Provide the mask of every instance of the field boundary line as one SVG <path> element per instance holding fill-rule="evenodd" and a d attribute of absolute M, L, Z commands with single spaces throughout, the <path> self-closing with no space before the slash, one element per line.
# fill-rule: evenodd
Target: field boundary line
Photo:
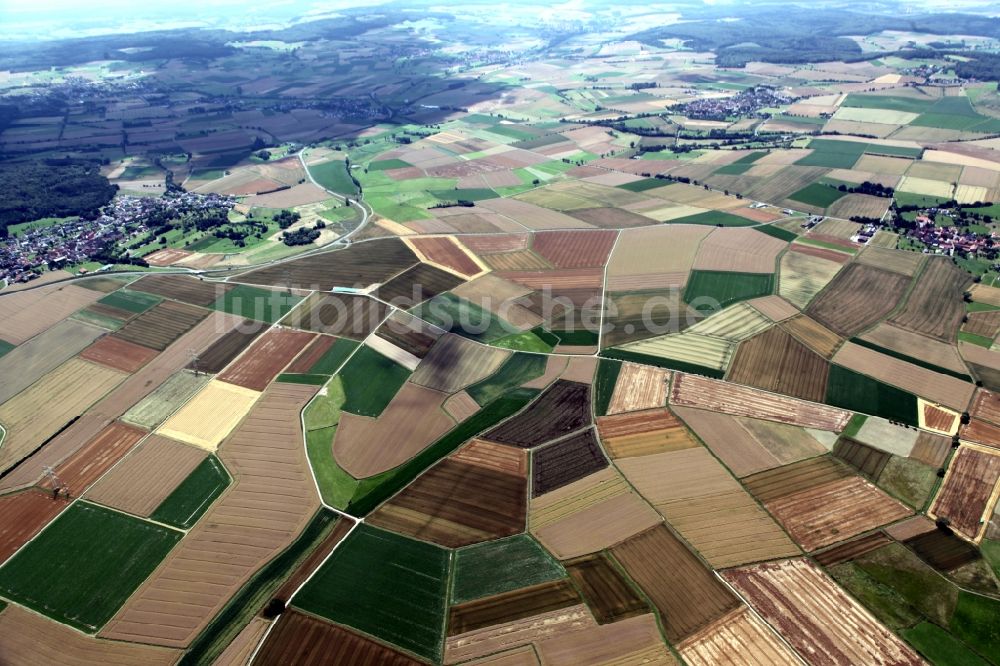
<path fill-rule="evenodd" d="M 738 598 L 742 601 L 751 614 L 755 616 L 764 626 L 768 627 L 775 637 L 784 644 L 803 666 L 809 665 L 793 646 L 768 622 L 764 619 L 739 591 L 734 588 L 717 570 L 713 569 L 715 576 Z M 784 558 L 787 559 L 796 559 L 794 558 Z"/>
<path fill-rule="evenodd" d="M 604 333 L 604 325 L 607 312 L 608 296 L 607 284 L 608 268 L 623 232 L 620 229 L 617 234 L 603 266 L 602 283 L 601 317 L 598 332 L 598 336 L 597 351 L 595 355 L 599 355 L 602 348 Z"/>
<path fill-rule="evenodd" d="M 246 666 L 251 666 L 268 638 L 274 627 L 280 619 L 280 614 L 277 618 L 270 620 L 267 628 L 259 640 L 248 658 L 245 662 Z"/>

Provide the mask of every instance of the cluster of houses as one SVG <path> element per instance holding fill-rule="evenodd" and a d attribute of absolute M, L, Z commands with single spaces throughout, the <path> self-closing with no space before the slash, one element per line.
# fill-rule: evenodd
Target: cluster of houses
<path fill-rule="evenodd" d="M 953 255 L 957 253 L 975 255 L 993 246 L 994 231 L 989 237 L 954 226 L 938 226 L 932 218 L 927 215 L 918 215 L 915 219 L 916 224 L 915 228 L 909 231 L 908 236 L 926 245 L 930 251 L 948 255 Z"/>
<path fill-rule="evenodd" d="M 784 105 L 794 102 L 797 98 L 789 93 L 769 86 L 755 86 L 741 91 L 735 95 L 723 97 L 700 98 L 679 106 L 672 107 L 672 111 L 681 113 L 690 118 L 714 120 L 725 120 L 732 117 L 747 117 L 754 116 L 763 109 Z"/>

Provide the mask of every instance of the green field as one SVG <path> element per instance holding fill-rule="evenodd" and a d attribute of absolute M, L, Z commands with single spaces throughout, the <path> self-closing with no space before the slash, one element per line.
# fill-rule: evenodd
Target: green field
<path fill-rule="evenodd" d="M 842 192 L 836 188 L 818 183 L 811 183 L 811 184 L 788 196 L 789 199 L 820 208 L 826 208 L 847 194 Z"/>
<path fill-rule="evenodd" d="M 566 577 L 564 570 L 542 546 L 526 533 L 510 537 L 461 548 L 455 554 L 451 602 L 455 604 L 462 603 Z"/>
<path fill-rule="evenodd" d="M 157 296 L 137 291 L 131 291 L 119 290 L 101 298 L 98 302 L 104 305 L 135 313 L 142 313 L 161 302 L 161 298 Z"/>
<path fill-rule="evenodd" d="M 813 152 L 794 163 L 800 166 L 814 166 L 851 169 L 864 152 L 867 144 L 859 142 L 824 139 L 812 139 L 808 146 Z"/>
<path fill-rule="evenodd" d="M 948 199 L 929 195 L 923 195 L 912 193 L 896 191 L 893 197 L 898 206 L 918 206 L 922 208 L 929 208 L 948 201 Z"/>
<path fill-rule="evenodd" d="M 558 330 L 552 331 L 552 335 L 556 336 L 562 345 L 573 346 L 596 346 L 599 341 L 599 334 L 595 331 L 585 329 L 585 328 L 574 330 Z"/>
<path fill-rule="evenodd" d="M 369 163 L 365 168 L 369 171 L 381 171 L 397 169 L 410 167 L 414 165 L 397 158 L 391 158 L 393 159 L 375 160 Z"/>
<path fill-rule="evenodd" d="M 842 433 L 844 437 L 854 438 L 864 425 L 868 418 L 868 415 L 860 413 L 855 413 Z"/>
<path fill-rule="evenodd" d="M 466 392 L 481 406 L 485 406 L 503 394 L 543 374 L 547 363 L 546 357 L 538 354 L 515 353 L 492 375 L 467 388 Z"/>
<path fill-rule="evenodd" d="M 210 455 L 197 466 L 191 473 L 153 512 L 150 517 L 154 520 L 183 529 L 190 529 L 229 485 L 231 480 L 229 475 L 221 463 L 214 455 Z"/>
<path fill-rule="evenodd" d="M 917 427 L 917 398 L 912 394 L 837 365 L 832 365 L 829 374 L 825 402 L 831 405 L 854 411 L 882 417 Z"/>
<path fill-rule="evenodd" d="M 532 352 L 547 353 L 552 351 L 553 347 L 532 331 L 523 331 L 525 332 L 509 335 L 492 342 L 492 346 L 519 351 L 527 351 Z"/>
<path fill-rule="evenodd" d="M 953 635 L 979 654 L 988 658 L 996 663 L 1000 662 L 1000 601 L 967 592 L 961 591 L 948 628 Z"/>
<path fill-rule="evenodd" d="M 961 96 L 948 96 L 937 99 L 924 113 L 912 121 L 911 125 L 973 132 L 990 133 L 1000 132 L 1000 120 L 983 116 L 976 111 L 967 97 Z"/>
<path fill-rule="evenodd" d="M 721 167 L 714 172 L 715 175 L 741 175 L 750 169 L 756 161 L 769 153 L 757 151 L 748 154 L 741 157 L 735 161 L 727 165 Z"/>
<path fill-rule="evenodd" d="M 902 631 L 903 638 L 915 648 L 935 666 L 986 666 L 987 662 L 977 656 L 967 646 L 943 629 L 932 623 L 924 621 L 912 628 Z"/>
<path fill-rule="evenodd" d="M 466 201 L 477 201 L 495 198 L 499 195 L 493 190 L 488 188 L 466 188 L 462 189 L 456 188 L 447 190 L 429 190 L 429 193 L 440 200 L 449 202 Z"/>
<path fill-rule="evenodd" d="M 446 292 L 420 304 L 411 310 L 412 314 L 450 332 L 487 344 L 520 332 L 496 315 L 467 300 Z"/>
<path fill-rule="evenodd" d="M 303 299 L 290 293 L 239 284 L 218 298 L 211 307 L 217 310 L 272 324 L 278 321 L 283 317 Z"/>
<path fill-rule="evenodd" d="M 308 404 L 304 411 L 304 424 L 307 431 L 330 427 L 338 424 L 341 411 L 346 398 L 341 375 L 332 378 L 327 386 L 326 392 L 318 395 Z"/>
<path fill-rule="evenodd" d="M 850 93 L 840 106 L 851 108 L 862 108 L 885 109 L 919 114 L 925 112 L 933 104 L 933 100 L 924 100 L 907 97 L 884 95 L 869 95 L 858 93 Z"/>
<path fill-rule="evenodd" d="M 85 502 L 77 501 L 0 569 L 0 592 L 6 597 L 38 612 L 87 632 L 94 632 L 105 624 L 166 556 L 183 533 Z"/>
<path fill-rule="evenodd" d="M 446 549 L 361 524 L 345 540 L 294 598 L 293 605 L 305 611 L 354 628 L 427 659 L 440 660 L 444 631 L 450 553 Z"/>
<path fill-rule="evenodd" d="M 798 238 L 797 234 L 791 231 L 785 229 L 774 224 L 769 224 L 755 227 L 755 230 L 783 241 L 790 242 Z"/>
<path fill-rule="evenodd" d="M 626 361 L 631 361 L 636 363 L 697 374 L 719 379 L 724 377 L 725 371 L 719 369 L 668 358 L 634 352 L 617 348 L 601 350 L 601 357 Z"/>
<path fill-rule="evenodd" d="M 286 383 L 321 386 L 328 381 L 329 375 L 322 374 L 290 373 L 281 373 L 274 381 Z"/>
<path fill-rule="evenodd" d="M 714 210 L 675 219 L 668 221 L 669 224 L 691 224 L 733 227 L 750 226 L 759 224 L 752 220 L 721 211 L 714 211 Z"/>
<path fill-rule="evenodd" d="M 330 191 L 345 195 L 352 196 L 356 195 L 357 189 L 347 169 L 345 161 L 337 160 L 309 166 L 308 170 L 313 179 L 322 187 Z"/>
<path fill-rule="evenodd" d="M 367 346 L 362 346 L 343 367 L 338 375 L 343 383 L 346 398 L 342 409 L 355 414 L 374 417 L 379 416 L 408 378 L 410 374 L 409 370 Z"/>
<path fill-rule="evenodd" d="M 3 340 L 0 340 L 0 357 L 8 353 L 16 347 L 14 344 L 7 342 Z"/>
<path fill-rule="evenodd" d="M 607 413 L 622 366 L 622 362 L 615 360 L 600 358 L 594 384 L 594 411 L 597 416 L 603 416 Z"/>
<path fill-rule="evenodd" d="M 991 338 L 963 331 L 958 331 L 958 340 L 983 347 L 987 349 L 991 348 L 993 341 Z"/>
<path fill-rule="evenodd" d="M 347 338 L 338 338 L 326 353 L 308 369 L 308 373 L 312 374 L 333 375 L 353 351 L 360 343 Z"/>
<path fill-rule="evenodd" d="M 644 179 L 622 184 L 617 186 L 618 188 L 628 190 L 634 192 L 640 192 L 666 186 L 671 184 L 671 182 L 665 179 L 649 178 Z"/>
<path fill-rule="evenodd" d="M 741 301 L 771 294 L 774 288 L 774 274 L 742 273 L 738 272 L 694 270 L 690 274 L 684 295 L 684 301 L 699 310 L 714 310 Z M 700 303 L 694 302 L 700 299 Z"/>

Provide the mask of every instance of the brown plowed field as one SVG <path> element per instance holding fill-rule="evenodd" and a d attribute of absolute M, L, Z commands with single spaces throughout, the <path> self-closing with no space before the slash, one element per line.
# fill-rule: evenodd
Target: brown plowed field
<path fill-rule="evenodd" d="M 679 420 L 666 408 L 598 418 L 597 426 L 601 439 L 611 458 L 621 458 L 641 456 L 695 447 L 699 445 Z"/>
<path fill-rule="evenodd" d="M 577 605 L 581 601 L 579 595 L 571 584 L 565 580 L 557 580 L 458 605 L 452 606 L 448 623 L 448 636 L 453 636 L 492 626 L 503 624 L 541 614 Z"/>
<path fill-rule="evenodd" d="M 764 392 L 756 389 L 734 385 L 730 383 L 684 373 L 675 373 L 670 400 L 671 404 L 694 407 L 735 415 L 793 424 L 809 428 L 839 432 L 845 428 L 852 415 L 849 411 Z"/>
<path fill-rule="evenodd" d="M 420 476 L 415 481 L 369 517 L 368 522 L 392 531 L 453 548 L 524 532 L 527 507 L 527 480 L 525 474 L 512 474 L 502 470 L 449 458 L 442 461 Z"/>
<path fill-rule="evenodd" d="M 388 238 L 359 243 L 337 251 L 312 255 L 277 265 L 248 272 L 240 277 L 240 281 L 255 284 L 327 291 L 336 286 L 365 288 L 375 283 L 383 283 L 418 262 L 414 253 L 399 238 Z"/>
<path fill-rule="evenodd" d="M 454 423 L 441 408 L 448 395 L 407 381 L 379 417 L 375 419 L 343 412 L 332 445 L 333 454 L 338 464 L 355 478 L 363 478 L 389 470 L 407 461 L 453 427 Z M 395 442 L 393 447 L 385 447 L 384 442 Z"/>
<path fill-rule="evenodd" d="M 567 269 L 574 268 L 599 267 L 603 268 L 610 254 L 618 232 L 608 230 L 596 231 L 569 231 L 540 232 L 535 234 L 532 243 L 532 250 L 557 268 Z"/>
<path fill-rule="evenodd" d="M 1000 478 L 1000 456 L 988 449 L 974 448 L 968 445 L 962 445 L 951 461 L 943 483 L 928 514 L 938 518 L 947 517 L 953 530 L 971 540 L 978 541 L 989 519 L 987 513 L 991 512 L 996 503 L 995 489 Z"/>
<path fill-rule="evenodd" d="M 920 513 L 914 516 L 886 527 L 883 531 L 892 538 L 898 541 L 905 541 L 913 537 L 933 531 L 937 529 L 933 521 Z"/>
<path fill-rule="evenodd" d="M 484 439 L 526 448 L 532 447 L 580 429 L 591 422 L 590 386 L 582 383 L 558 380 L 532 403 L 512 418 L 483 435 Z"/>
<path fill-rule="evenodd" d="M 1000 310 L 984 312 L 974 312 L 968 314 L 968 320 L 962 327 L 962 331 L 993 339 L 1000 333 Z"/>
<path fill-rule="evenodd" d="M 660 634 L 654 614 L 648 614 L 578 632 L 562 632 L 537 642 L 536 648 L 541 657 L 541 663 L 556 666 L 568 666 L 606 664 L 641 664 L 651 666 L 677 666 L 678 662 L 668 650 Z"/>
<path fill-rule="evenodd" d="M 55 285 L 8 294 L 0 299 L 0 339 L 18 345 L 40 333 L 77 311 L 93 303 L 103 296 L 101 292 L 72 285 Z"/>
<path fill-rule="evenodd" d="M 901 275 L 869 266 L 852 263 L 836 275 L 833 279 L 811 302 L 806 313 L 833 331 L 846 337 L 850 337 L 877 322 L 893 310 L 903 295 L 910 280 Z"/>
<path fill-rule="evenodd" d="M 63 499 L 54 500 L 51 494 L 32 489 L 0 497 L 0 563 L 5 562 L 9 557 L 34 536 L 69 504 Z M 0 655 L 4 646 L 0 645 Z"/>
<path fill-rule="evenodd" d="M 133 290 L 154 294 L 193 305 L 208 306 L 233 288 L 231 284 L 215 282 L 207 282 L 192 276 L 169 275 L 148 275 L 133 283 L 128 287 Z"/>
<path fill-rule="evenodd" d="M 247 666 L 250 659 L 267 630 L 271 625 L 271 620 L 256 616 L 243 628 L 215 660 L 212 666 Z"/>
<path fill-rule="evenodd" d="M 171 248 L 158 250 L 149 254 L 145 255 L 144 259 L 149 265 L 153 266 L 162 267 L 169 266 L 174 263 L 192 255 L 193 253 L 188 251 Z M 253 193 L 257 190 L 252 190 L 247 193 Z"/>
<path fill-rule="evenodd" d="M 744 486 L 760 501 L 765 504 L 812 488 L 854 476 L 849 467 L 828 456 L 823 456 L 806 460 L 755 474 L 742 479 Z"/>
<path fill-rule="evenodd" d="M 283 666 L 291 663 L 300 666 L 321 666 L 325 664 L 343 664 L 399 666 L 414 666 L 423 663 L 348 630 L 295 610 L 289 610 L 282 614 L 254 659 L 253 663 L 265 666 Z"/>
<path fill-rule="evenodd" d="M 181 656 L 181 651 L 151 646 L 103 640 L 89 636 L 37 614 L 12 605 L 0 614 L 0 635 L 4 636 L 0 650 L 0 662 L 8 666 L 36 666 L 40 664 L 59 664 L 65 666 L 134 666 L 138 664 L 153 666 L 174 664 Z"/>
<path fill-rule="evenodd" d="M 912 537 L 905 540 L 906 545 L 912 549 L 919 557 L 939 571 L 948 572 L 982 558 L 980 552 L 976 547 L 952 533 L 935 529 Z"/>
<path fill-rule="evenodd" d="M 55 468 L 57 475 L 73 496 L 79 495 L 131 450 L 147 434 L 146 430 L 120 422 L 112 422 L 82 448 Z M 47 490 L 51 490 L 51 484 L 46 478 L 38 485 Z"/>
<path fill-rule="evenodd" d="M 78 450 L 110 422 L 120 416 L 155 390 L 170 376 L 185 366 L 190 360 L 190 350 L 202 351 L 237 324 L 241 320 L 230 315 L 213 311 L 203 322 L 183 336 L 173 345 L 99 401 L 77 421 L 0 481 L 0 490 L 7 490 L 32 484 L 42 475 L 42 467 L 46 465 L 54 466 Z"/>
<path fill-rule="evenodd" d="M 940 408 L 929 403 L 923 403 L 923 419 L 925 426 L 929 429 L 945 432 L 951 432 L 956 423 L 957 416 L 954 412 Z"/>
<path fill-rule="evenodd" d="M 571 483 L 609 465 L 592 428 L 581 433 L 534 451 L 532 462 L 532 496 L 536 497 Z"/>
<path fill-rule="evenodd" d="M 118 370 L 129 373 L 135 372 L 157 355 L 157 351 L 111 336 L 105 336 L 80 353 L 81 358 Z"/>
<path fill-rule="evenodd" d="M 526 478 L 528 464 L 526 451 L 492 443 L 482 440 L 474 439 L 450 457 L 454 461 L 482 467 L 504 473 Z"/>
<path fill-rule="evenodd" d="M 315 293 L 299 306 L 290 312 L 281 325 L 358 340 L 363 340 L 382 323 L 389 311 L 388 306 L 369 297 L 330 293 Z"/>
<path fill-rule="evenodd" d="M 948 257 L 931 257 L 919 275 L 903 309 L 893 317 L 892 321 L 903 328 L 927 335 L 944 342 L 952 342 L 960 325 L 965 312 L 963 293 L 972 283 L 972 277 L 965 271 L 953 264 Z"/>
<path fill-rule="evenodd" d="M 271 329 L 255 342 L 241 357 L 217 377 L 222 381 L 258 391 L 263 391 L 274 378 L 316 337 L 310 333 L 286 329 Z"/>
<path fill-rule="evenodd" d="M 970 411 L 972 416 L 975 418 L 984 420 L 994 424 L 1000 424 L 1000 394 L 983 389 L 979 389 L 974 402 Z"/>
<path fill-rule="evenodd" d="M 214 343 L 206 350 L 198 356 L 198 362 L 197 366 L 199 371 L 214 374 L 221 371 L 262 333 L 267 330 L 264 326 L 255 325 L 248 320 L 243 320 L 240 325 L 227 333 Z"/>
<path fill-rule="evenodd" d="M 87 499 L 134 515 L 149 516 L 169 495 L 207 456 L 207 451 L 156 435 L 152 435 L 130 455 L 99 481 L 86 495 Z"/>
<path fill-rule="evenodd" d="M 303 350 L 287 368 L 285 372 L 292 373 L 307 373 L 312 366 L 333 346 L 337 338 L 325 335 L 317 335 Z"/>
<path fill-rule="evenodd" d="M 726 414 L 706 410 L 676 407 L 676 412 L 709 448 L 717 456 L 729 467 L 736 476 L 742 477 L 764 470 L 780 466 L 783 462 L 747 430 L 742 426 L 737 418 Z"/>
<path fill-rule="evenodd" d="M 3 380 L 0 384 L 0 404 L 5 402 L 78 353 L 104 334 L 103 330 L 75 320 L 69 319 L 58 323 L 30 340 L 20 345 L 0 358 L 0 376 Z"/>
<path fill-rule="evenodd" d="M 0 471 L 6 471 L 83 413 L 112 389 L 125 379 L 125 374 L 89 362 L 74 358 L 47 374 L 31 386 L 0 406 L 0 424 L 4 425 L 7 433 L 0 451 Z"/>
<path fill-rule="evenodd" d="M 447 334 L 438 339 L 419 365 L 410 380 L 414 383 L 448 393 L 453 393 L 479 381 L 492 374 L 509 358 L 510 352 L 490 347 L 455 334 Z"/>
<path fill-rule="evenodd" d="M 686 663 L 692 666 L 797 666 L 801 663 L 796 654 L 775 634 L 773 630 L 748 609 L 744 607 L 728 615 L 685 640 L 678 648 Z"/>
<path fill-rule="evenodd" d="M 509 252 L 491 254 L 483 257 L 483 261 L 494 271 L 522 271 L 545 270 L 551 268 L 549 263 L 533 252 L 527 249 L 522 249 Z"/>
<path fill-rule="evenodd" d="M 757 231 L 751 228 L 725 227 L 717 228 L 702 241 L 692 268 L 698 270 L 732 271 L 752 273 L 773 273 L 776 269 L 776 261 L 778 254 L 786 248 L 786 242 Z"/>
<path fill-rule="evenodd" d="M 659 611 L 665 634 L 670 642 L 679 642 L 741 605 L 739 601 L 690 550 L 663 525 L 651 529 L 613 548 L 611 553 Z"/>
<path fill-rule="evenodd" d="M 844 344 L 834 357 L 833 361 L 837 364 L 895 386 L 960 412 L 964 411 L 969 404 L 976 387 L 970 382 L 924 368 L 853 343 L 849 342 Z"/>
<path fill-rule="evenodd" d="M 471 277 L 479 273 L 483 270 L 464 250 L 453 237 L 422 237 L 410 238 L 405 241 L 411 243 L 418 253 L 426 257 L 429 262 L 443 266 L 465 277 Z"/>
<path fill-rule="evenodd" d="M 403 309 L 407 309 L 421 302 L 444 292 L 449 291 L 463 283 L 462 279 L 452 274 L 431 265 L 421 263 L 408 269 L 380 286 L 373 294 L 380 299 Z"/>
<path fill-rule="evenodd" d="M 206 310 L 187 304 L 164 301 L 131 321 L 112 335 L 116 338 L 161 351 L 199 323 L 210 313 Z"/>
<path fill-rule="evenodd" d="M 519 234 L 477 235 L 463 236 L 459 241 L 476 255 L 486 255 L 527 249 L 529 233 Z"/>
<path fill-rule="evenodd" d="M 857 258 L 858 263 L 869 265 L 882 269 L 902 274 L 911 277 L 917 273 L 923 263 L 925 254 L 874 246 L 869 244 Z"/>
<path fill-rule="evenodd" d="M 575 582 L 599 624 L 607 624 L 647 613 L 650 609 L 644 600 L 640 598 L 623 576 L 611 563 L 606 554 L 592 554 L 565 563 L 566 569 Z"/>
<path fill-rule="evenodd" d="M 799 310 L 793 305 L 781 297 L 776 295 L 770 295 L 746 301 L 753 307 L 766 317 L 776 322 L 780 322 L 786 320 L 799 314 Z"/>
<path fill-rule="evenodd" d="M 838 264 L 843 264 L 850 260 L 850 255 L 844 252 L 799 243 L 795 243 L 790 246 L 790 251 L 797 253 L 822 259 L 832 261 Z"/>
<path fill-rule="evenodd" d="M 320 505 L 302 444 L 299 413 L 317 387 L 281 383 L 267 391 L 220 451 L 221 460 L 234 477 L 233 484 L 174 549 L 101 632 L 102 637 L 180 647 L 187 646 L 258 569 L 288 546 L 302 531 Z"/>
<path fill-rule="evenodd" d="M 829 365 L 824 359 L 779 327 L 774 327 L 740 344 L 729 369 L 728 381 L 751 386 L 816 402 L 822 401 L 825 396 Z"/>
<path fill-rule="evenodd" d="M 548 637 L 563 635 L 568 632 L 592 631 L 598 628 L 586 605 L 581 603 L 575 606 L 564 608 L 463 634 L 447 637 L 445 645 L 445 664 L 453 664 L 473 658 L 491 655 L 513 648 L 530 644 Z"/>
<path fill-rule="evenodd" d="M 798 559 L 764 564 L 726 571 L 723 575 L 770 625 L 775 628 L 809 664 L 820 666 L 839 666 L 843 664 L 922 665 L 924 661 L 817 567 L 806 560 Z"/>
<path fill-rule="evenodd" d="M 652 226 L 658 224 L 655 220 L 622 208 L 600 207 L 591 207 L 569 211 L 569 215 L 599 228 L 624 229 L 638 227 Z"/>
<path fill-rule="evenodd" d="M 773 520 L 705 448 L 699 448 L 619 461 L 619 466 L 632 485 L 665 516 L 670 524 L 715 567 L 721 567 L 797 554 L 798 550 Z"/>
<path fill-rule="evenodd" d="M 351 531 L 355 523 L 347 519 L 342 518 L 337 520 L 336 524 L 323 540 L 296 568 L 289 577 L 285 579 L 280 588 L 273 594 L 272 599 L 278 599 L 287 604 L 293 595 L 321 565 Z"/>
<path fill-rule="evenodd" d="M 833 449 L 833 455 L 845 462 L 870 478 L 877 479 L 892 457 L 889 453 L 879 450 L 856 441 L 845 436 L 840 438 L 836 443 Z"/>
<path fill-rule="evenodd" d="M 993 448 L 1000 449 L 1000 426 L 995 425 L 982 420 L 973 418 L 968 425 L 961 426 L 961 432 L 962 438 Z"/>
<path fill-rule="evenodd" d="M 603 289 L 603 271 L 599 269 L 587 268 L 576 268 L 574 269 L 560 269 L 536 271 L 498 271 L 499 276 L 535 290 L 542 290 L 547 288 L 555 292 L 565 292 L 571 290 Z"/>
<path fill-rule="evenodd" d="M 910 509 L 860 477 L 853 476 L 815 486 L 765 503 L 766 507 L 785 527 L 805 550 L 810 551 L 832 544 L 913 514 Z"/>
<path fill-rule="evenodd" d="M 954 344 L 942 342 L 888 323 L 882 323 L 862 336 L 865 340 L 873 342 L 882 347 L 964 374 L 968 374 L 968 369 L 962 360 Z"/>
<path fill-rule="evenodd" d="M 909 455 L 910 457 L 935 467 L 942 467 L 951 449 L 951 442 L 949 438 L 927 432 L 920 432 L 914 446 Z"/>
<path fill-rule="evenodd" d="M 388 341 L 418 358 L 424 358 L 442 333 L 421 320 L 406 313 L 397 310 L 390 314 L 385 323 L 377 329 L 376 335 Z"/>
<path fill-rule="evenodd" d="M 889 538 L 882 532 L 875 532 L 843 543 L 814 555 L 816 562 L 825 567 L 830 566 L 852 560 L 860 556 L 877 549 L 891 542 Z"/>
<path fill-rule="evenodd" d="M 622 366 L 608 408 L 608 415 L 663 406 L 667 400 L 667 394 L 671 373 L 664 369 L 632 363 L 625 362 Z"/>
<path fill-rule="evenodd" d="M 805 315 L 800 315 L 792 318 L 782 323 L 781 327 L 800 342 L 827 359 L 831 358 L 842 342 L 842 338 L 814 320 Z"/>

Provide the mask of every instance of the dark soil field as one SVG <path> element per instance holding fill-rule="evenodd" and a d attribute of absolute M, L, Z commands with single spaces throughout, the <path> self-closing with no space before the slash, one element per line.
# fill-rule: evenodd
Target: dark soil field
<path fill-rule="evenodd" d="M 604 267 L 617 237 L 617 231 L 572 231 L 539 232 L 534 235 L 531 249 L 557 268 L 573 268 Z"/>
<path fill-rule="evenodd" d="M 876 532 L 871 534 L 856 538 L 814 555 L 814 559 L 822 566 L 831 566 L 852 560 L 892 542 L 883 532 Z"/>
<path fill-rule="evenodd" d="M 582 593 L 584 599 L 599 624 L 607 624 L 649 612 L 649 606 L 637 594 L 619 571 L 610 561 L 606 554 L 594 554 L 578 558 L 566 563 L 567 570 Z"/>
<path fill-rule="evenodd" d="M 158 354 L 155 350 L 111 336 L 105 336 L 81 352 L 80 357 L 120 371 L 131 373 L 136 371 Z"/>
<path fill-rule="evenodd" d="M 608 466 L 608 462 L 598 442 L 593 428 L 540 449 L 533 452 L 532 471 L 532 496 L 536 497 L 566 485 Z"/>
<path fill-rule="evenodd" d="M 421 662 L 353 632 L 295 610 L 290 610 L 282 614 L 254 659 L 254 663 L 267 666 L 283 666 L 287 664 L 297 664 L 301 666 L 321 666 L 325 664 L 361 664 L 393 666 L 416 666 Z"/>
<path fill-rule="evenodd" d="M 909 547 L 924 561 L 939 571 L 948 572 L 975 561 L 981 558 L 979 550 L 969 543 L 953 534 L 940 530 L 935 530 L 906 539 L 904 543 Z"/>
<path fill-rule="evenodd" d="M 448 625 L 448 635 L 452 636 L 483 628 L 505 623 L 551 611 L 569 607 L 580 603 L 580 597 L 572 585 L 566 580 L 548 582 L 451 607 Z"/>
<path fill-rule="evenodd" d="M 818 457 L 744 477 L 743 482 L 747 489 L 760 501 L 766 503 L 822 484 L 851 476 L 850 468 L 828 457 Z"/>
<path fill-rule="evenodd" d="M 495 372 L 506 360 L 510 353 L 474 342 L 458 335 L 446 334 L 437 340 L 413 374 L 412 381 L 417 384 L 447 393 L 453 393 L 465 387 L 482 380 Z"/>
<path fill-rule="evenodd" d="M 608 315 L 604 322 L 606 329 L 602 338 L 602 346 L 610 347 L 655 336 L 665 331 L 670 333 L 679 332 L 703 318 L 697 311 L 683 303 L 681 290 L 676 289 L 665 289 L 634 292 L 607 293 L 608 305 Z M 651 306 L 644 316 L 644 310 L 649 303 L 662 305 Z"/>
<path fill-rule="evenodd" d="M 241 281 L 256 284 L 328 291 L 336 286 L 364 288 L 374 283 L 384 283 L 397 274 L 417 263 L 417 256 L 398 238 L 372 240 L 333 252 L 313 255 L 274 266 L 251 271 L 241 276 Z"/>
<path fill-rule="evenodd" d="M 379 287 L 374 293 L 378 298 L 404 310 L 444 292 L 449 291 L 463 283 L 462 279 L 452 274 L 431 265 L 420 263 L 406 270 Z"/>
<path fill-rule="evenodd" d="M 362 340 L 380 325 L 388 312 L 388 307 L 370 297 L 328 293 L 322 294 L 318 293 L 312 295 L 299 307 L 294 310 L 282 323 L 288 326 L 358 340 Z"/>
<path fill-rule="evenodd" d="M 860 264 L 852 263 L 838 273 L 830 283 L 813 300 L 806 311 L 809 315 L 833 331 L 846 337 L 850 337 L 877 322 L 894 309 L 907 288 L 910 279 L 899 274 Z"/>
<path fill-rule="evenodd" d="M 666 637 L 673 643 L 680 641 L 740 606 L 739 600 L 666 526 L 660 525 L 630 539 L 612 549 L 611 553 L 645 594 L 659 612 Z"/>
<path fill-rule="evenodd" d="M 932 257 L 927 262 L 922 272 L 917 276 L 915 285 L 903 309 L 891 320 L 899 326 L 945 342 L 952 342 L 965 314 L 965 305 L 963 301 L 963 293 L 972 283 L 971 276 L 965 271 L 953 264 L 948 257 Z"/>
<path fill-rule="evenodd" d="M 486 439 L 525 448 L 529 448 L 567 434 L 586 426 L 591 422 L 590 393 L 590 385 L 560 380 L 556 382 L 523 411 L 482 436 Z"/>
<path fill-rule="evenodd" d="M 445 459 L 423 474 L 369 518 L 371 524 L 445 546 L 455 548 L 500 537 L 510 536 L 524 531 L 527 506 L 527 479 L 523 475 L 449 459 Z"/>
<path fill-rule="evenodd" d="M 270 330 L 253 343 L 253 347 L 218 377 L 223 381 L 262 392 L 267 386 L 312 340 L 315 335 L 305 332 L 279 328 Z"/>
<path fill-rule="evenodd" d="M 392 343 L 419 358 L 425 357 L 440 335 L 440 331 L 433 329 L 421 320 L 404 312 L 395 311 L 377 331 L 376 335 Z"/>
<path fill-rule="evenodd" d="M 160 296 L 195 305 L 208 306 L 212 304 L 229 290 L 233 289 L 233 285 L 223 283 L 207 282 L 188 275 L 148 275 L 130 285 L 130 289 Z"/>
<path fill-rule="evenodd" d="M 253 326 L 249 321 L 246 320 L 214 343 L 199 356 L 197 367 L 199 371 L 215 374 L 221 371 L 262 333 L 266 329 L 258 326 Z"/>
<path fill-rule="evenodd" d="M 0 501 L 0 563 L 5 561 L 55 517 L 68 506 L 65 500 L 53 500 L 51 493 L 30 489 L 19 493 L 4 495 Z"/>
<path fill-rule="evenodd" d="M 948 474 L 931 510 L 936 517 L 949 519 L 951 528 L 971 539 L 975 539 L 981 528 L 981 522 L 993 491 L 1000 477 L 1000 455 L 994 455 L 978 449 L 962 446 L 950 463 Z"/>
<path fill-rule="evenodd" d="M 727 380 L 820 403 L 825 395 L 829 365 L 827 361 L 779 327 L 772 328 L 740 344 L 731 365 Z"/>
<path fill-rule="evenodd" d="M 131 321 L 113 335 L 114 337 L 159 351 L 166 349 L 170 344 L 193 327 L 208 315 L 208 311 L 191 305 L 165 301 Z"/>
<path fill-rule="evenodd" d="M 834 445 L 833 454 L 862 473 L 873 479 L 877 479 L 891 458 L 890 454 L 876 449 L 848 438 L 843 437 Z"/>

